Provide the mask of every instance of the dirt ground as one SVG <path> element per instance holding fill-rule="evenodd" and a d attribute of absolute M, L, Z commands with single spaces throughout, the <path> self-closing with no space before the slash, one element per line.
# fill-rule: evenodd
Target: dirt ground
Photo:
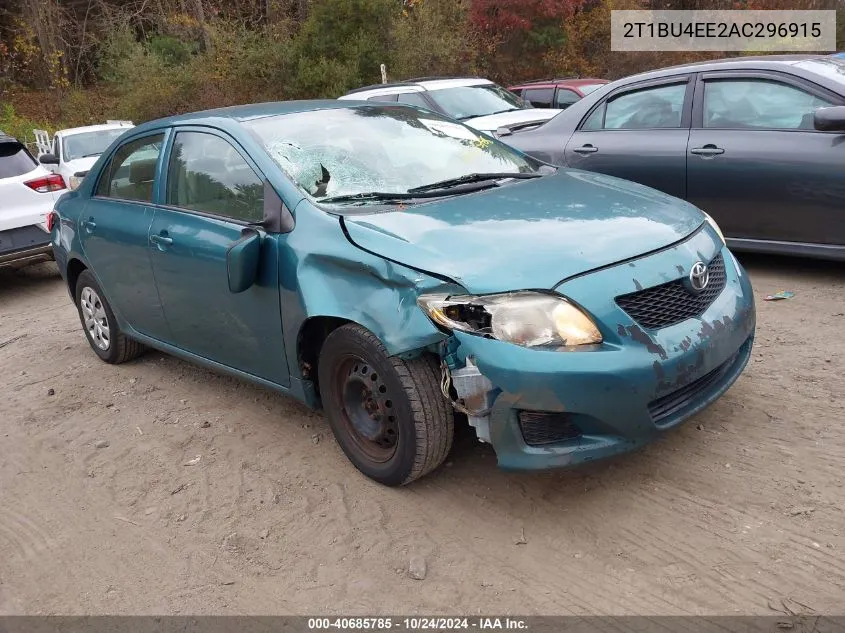
<path fill-rule="evenodd" d="M 529 474 L 498 471 L 493 452 L 462 430 L 447 464 L 434 475 L 404 489 L 386 489 L 358 475 L 332 440 L 326 421 L 294 401 L 154 352 L 117 368 L 100 362 L 89 349 L 66 291 L 52 264 L 0 276 L 0 614 L 405 614 L 772 614 L 778 611 L 840 613 L 845 602 L 845 336 L 845 266 L 791 259 L 745 257 L 758 300 L 758 334 L 751 364 L 735 386 L 711 408 L 641 452 L 576 470 Z M 407 575 L 411 556 L 424 558 L 428 575 L 421 581 Z M 781 288 L 796 291 L 794 299 L 765 303 L 762 297 Z"/>

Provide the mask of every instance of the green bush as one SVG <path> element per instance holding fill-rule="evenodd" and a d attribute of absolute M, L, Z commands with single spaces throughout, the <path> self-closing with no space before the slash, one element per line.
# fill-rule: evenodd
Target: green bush
<path fill-rule="evenodd" d="M 33 129 L 45 129 L 51 134 L 57 129 L 53 127 L 47 122 L 43 121 L 37 121 L 19 116 L 12 105 L 8 103 L 0 102 L 0 130 L 9 135 L 27 144 L 34 153 L 34 139 Z"/>

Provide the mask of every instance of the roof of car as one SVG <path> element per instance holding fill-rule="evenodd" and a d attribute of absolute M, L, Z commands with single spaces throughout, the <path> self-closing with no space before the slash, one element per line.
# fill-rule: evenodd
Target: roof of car
<path fill-rule="evenodd" d="M 644 72 L 626 77 L 626 81 L 635 78 L 640 79 L 673 74 L 693 69 L 697 72 L 704 72 L 708 70 L 749 69 L 769 69 L 787 65 L 794 65 L 802 61 L 830 57 L 827 55 L 805 54 L 747 56 L 710 60 L 706 60 L 671 66 Z"/>
<path fill-rule="evenodd" d="M 490 80 L 478 77 L 424 77 L 411 79 L 405 81 L 382 84 L 375 84 L 358 88 L 347 92 L 345 96 L 372 91 L 387 90 L 391 91 L 395 88 L 408 87 L 412 87 L 421 88 L 425 90 L 435 90 L 454 87 L 463 87 L 468 86 L 492 84 Z"/>
<path fill-rule="evenodd" d="M 203 123 L 215 119 L 228 119 L 236 121 L 246 121 L 281 115 L 321 110 L 349 108 L 375 105 L 365 101 L 345 101 L 324 99 L 322 100 L 307 100 L 270 102 L 232 106 L 170 116 L 140 124 L 132 130 L 142 132 L 148 129 L 178 124 L 182 125 Z"/>
<path fill-rule="evenodd" d="M 56 135 L 63 136 L 69 136 L 82 133 L 99 131 L 117 129 L 127 129 L 134 126 L 130 123 L 126 122 L 122 122 L 118 123 L 110 123 L 70 128 L 56 131 Z"/>
<path fill-rule="evenodd" d="M 561 78 L 543 79 L 513 84 L 510 89 L 521 88 L 526 88 L 566 86 L 570 86 L 575 87 L 599 83 L 608 83 L 610 80 L 599 78 L 563 77 Z"/>

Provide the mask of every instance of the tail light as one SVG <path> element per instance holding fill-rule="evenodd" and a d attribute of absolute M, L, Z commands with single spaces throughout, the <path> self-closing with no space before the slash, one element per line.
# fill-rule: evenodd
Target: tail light
<path fill-rule="evenodd" d="M 48 232 L 51 232 L 58 222 L 58 216 L 55 211 L 51 211 L 47 216 L 46 220 L 46 224 Z"/>
<path fill-rule="evenodd" d="M 62 176 L 57 174 L 51 174 L 46 176 L 24 182 L 24 184 L 33 190 L 39 193 L 44 193 L 58 191 L 66 188 Z"/>

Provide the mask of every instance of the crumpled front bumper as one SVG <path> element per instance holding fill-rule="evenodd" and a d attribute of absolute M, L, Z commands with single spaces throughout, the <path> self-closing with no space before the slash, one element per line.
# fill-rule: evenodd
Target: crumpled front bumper
<path fill-rule="evenodd" d="M 673 427 L 718 399 L 738 378 L 750 358 L 755 326 L 755 311 L 750 283 L 740 264 L 706 227 L 682 244 L 635 261 L 614 266 L 565 282 L 555 290 L 577 302 L 595 318 L 605 340 L 598 348 L 587 351 L 539 351 L 459 332 L 453 333 L 453 374 L 476 367 L 491 389 L 468 400 L 487 405 L 481 415 L 470 419 L 480 438 L 492 443 L 502 468 L 539 469 L 568 466 L 625 452 L 647 443 L 664 430 Z M 696 260 L 709 261 L 721 251 L 724 258 L 727 278 L 725 288 L 702 315 L 659 330 L 644 330 L 616 305 L 614 298 L 637 289 L 646 288 L 679 278 L 679 270 L 688 269 Z M 562 413 L 577 428 L 578 436 L 542 445 L 527 443 L 520 422 L 520 412 Z"/>

